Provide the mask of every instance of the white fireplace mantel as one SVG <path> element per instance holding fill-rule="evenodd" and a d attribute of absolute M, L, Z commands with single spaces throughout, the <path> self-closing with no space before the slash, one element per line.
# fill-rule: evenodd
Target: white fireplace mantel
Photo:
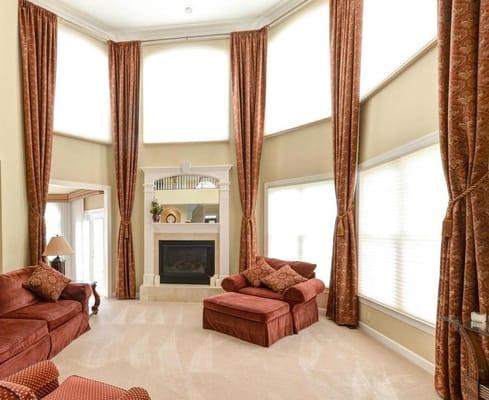
<path fill-rule="evenodd" d="M 219 269 L 216 273 L 220 279 L 229 275 L 229 188 L 230 184 L 229 175 L 232 165 L 196 166 L 184 161 L 181 166 L 173 167 L 148 167 L 142 168 L 144 175 L 144 273 L 143 286 L 160 286 L 160 280 L 159 272 L 155 266 L 154 237 L 158 234 L 179 234 L 183 233 L 192 234 L 219 234 Z M 150 212 L 151 204 L 155 194 L 154 184 L 156 180 L 179 175 L 194 175 L 211 177 L 218 180 L 219 190 L 219 223 L 213 224 L 195 223 L 179 223 L 175 224 L 153 223 Z"/>

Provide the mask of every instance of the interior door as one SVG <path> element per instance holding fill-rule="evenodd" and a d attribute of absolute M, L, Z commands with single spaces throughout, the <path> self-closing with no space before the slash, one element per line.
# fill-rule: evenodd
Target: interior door
<path fill-rule="evenodd" d="M 106 295 L 107 293 L 106 270 L 106 262 L 105 247 L 106 249 L 104 230 L 105 222 L 105 218 L 103 210 L 94 210 L 85 213 L 85 217 L 84 242 L 87 246 L 84 246 L 85 254 L 84 260 L 87 260 L 86 268 L 85 272 L 87 279 L 97 281 L 100 293 Z"/>

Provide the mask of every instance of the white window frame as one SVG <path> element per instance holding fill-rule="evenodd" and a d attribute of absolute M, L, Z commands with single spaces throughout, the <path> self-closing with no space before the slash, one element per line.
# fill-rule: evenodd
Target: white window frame
<path fill-rule="evenodd" d="M 360 184 L 361 178 L 361 171 L 386 163 L 439 143 L 439 132 L 435 131 L 384 153 L 374 157 L 359 164 L 359 168 L 357 176 L 357 188 Z M 363 295 L 359 294 L 359 302 L 362 304 L 381 312 L 431 335 L 435 335 L 435 324 L 420 319 L 388 306 L 376 300 Z M 361 201 L 359 191 L 357 190 L 356 204 L 357 222 L 359 218 L 359 206 Z M 360 240 L 357 229 L 357 241 Z"/>
<path fill-rule="evenodd" d="M 334 175 L 331 173 L 327 173 L 325 174 L 321 174 L 303 177 L 299 177 L 286 179 L 267 182 L 264 185 L 264 252 L 266 257 L 268 257 L 268 233 L 269 229 L 268 224 L 268 207 L 269 203 L 268 196 L 268 190 L 271 188 L 296 185 L 326 181 L 331 181 L 334 179 Z"/>

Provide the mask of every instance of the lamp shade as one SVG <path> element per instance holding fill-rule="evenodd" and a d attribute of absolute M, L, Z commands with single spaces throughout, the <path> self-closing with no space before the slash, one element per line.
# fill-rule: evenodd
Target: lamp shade
<path fill-rule="evenodd" d="M 42 256 L 50 256 L 67 255 L 71 255 L 74 253 L 73 250 L 67 241 L 61 236 L 56 236 L 51 238 Z"/>

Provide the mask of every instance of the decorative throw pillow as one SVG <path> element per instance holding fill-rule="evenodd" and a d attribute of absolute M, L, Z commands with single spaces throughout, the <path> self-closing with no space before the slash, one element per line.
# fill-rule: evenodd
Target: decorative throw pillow
<path fill-rule="evenodd" d="M 271 289 L 276 292 L 281 293 L 286 289 L 299 283 L 307 281 L 308 280 L 293 270 L 289 265 L 285 265 L 278 270 L 262 278 L 261 277 L 261 282 L 265 285 Z"/>
<path fill-rule="evenodd" d="M 261 283 L 261 278 L 277 271 L 267 263 L 263 258 L 259 258 L 254 266 L 244 271 L 243 274 L 250 284 L 255 287 L 259 287 Z"/>
<path fill-rule="evenodd" d="M 49 301 L 56 302 L 65 288 L 70 282 L 71 280 L 53 268 L 45 264 L 41 264 L 35 268 L 33 273 L 25 283 L 25 287 L 43 299 Z"/>

